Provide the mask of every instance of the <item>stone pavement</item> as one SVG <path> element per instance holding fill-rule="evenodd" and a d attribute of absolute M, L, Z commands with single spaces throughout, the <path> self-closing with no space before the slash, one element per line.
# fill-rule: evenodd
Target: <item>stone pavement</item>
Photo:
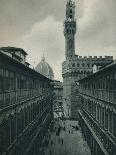
<path fill-rule="evenodd" d="M 48 146 L 45 147 L 45 151 L 44 155 L 91 155 L 90 150 L 87 144 L 83 138 L 80 129 L 77 128 L 77 131 L 75 127 L 77 126 L 78 128 L 78 122 L 76 121 L 64 120 L 66 121 L 58 120 L 60 121 L 56 121 L 54 125 L 51 128 L 55 131 L 49 131 L 48 135 L 47 136 L 48 142 L 49 140 Z"/>

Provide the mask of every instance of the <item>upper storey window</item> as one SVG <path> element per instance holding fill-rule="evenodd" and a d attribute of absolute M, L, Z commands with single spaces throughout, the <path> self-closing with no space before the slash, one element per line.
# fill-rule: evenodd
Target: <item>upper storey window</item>
<path fill-rule="evenodd" d="M 3 69 L 0 68 L 0 76 L 3 76 Z"/>
<path fill-rule="evenodd" d="M 75 67 L 75 64 L 73 62 L 72 67 Z"/>
<path fill-rule="evenodd" d="M 116 74 L 114 74 L 114 80 L 116 80 Z"/>
<path fill-rule="evenodd" d="M 79 63 L 78 62 L 77 67 L 79 67 Z"/>
<path fill-rule="evenodd" d="M 72 15 L 68 16 L 71 18 L 72 18 Z"/>

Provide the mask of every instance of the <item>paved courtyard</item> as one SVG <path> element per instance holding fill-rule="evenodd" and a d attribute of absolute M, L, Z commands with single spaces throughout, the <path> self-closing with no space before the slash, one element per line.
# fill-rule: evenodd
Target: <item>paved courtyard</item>
<path fill-rule="evenodd" d="M 84 139 L 83 140 L 82 134 L 78 126 L 78 122 L 76 121 L 64 120 L 66 121 L 58 120 L 53 123 L 47 135 L 46 136 L 47 145 L 45 145 L 44 150 L 45 151 L 42 151 L 44 155 L 91 155 L 90 150 L 87 144 Z"/>

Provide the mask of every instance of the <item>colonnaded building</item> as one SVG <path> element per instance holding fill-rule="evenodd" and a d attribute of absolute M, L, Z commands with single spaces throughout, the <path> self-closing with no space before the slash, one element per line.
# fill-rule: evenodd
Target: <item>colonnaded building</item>
<path fill-rule="evenodd" d="M 80 108 L 79 109 L 79 123 L 81 127 L 84 136 L 89 146 L 90 146 L 92 155 L 116 155 L 116 61 L 114 61 L 114 62 L 108 65 L 101 69 L 97 72 L 91 75 L 80 80 L 79 81 L 79 88 L 77 94 L 77 96 L 78 94 L 80 99 L 79 104 Z"/>
<path fill-rule="evenodd" d="M 92 69 L 95 63 L 96 64 L 100 64 L 103 66 L 112 62 L 113 61 L 113 57 L 111 56 L 104 56 L 106 57 L 99 56 L 101 57 L 93 56 L 95 57 L 89 56 L 90 57 L 84 56 L 84 57 L 76 55 L 75 52 L 75 36 L 77 28 L 76 28 L 75 9 L 75 4 L 72 0 L 68 0 L 67 4 L 66 5 L 66 17 L 64 23 L 64 27 L 65 45 L 65 60 L 62 65 L 62 69 L 63 85 L 63 99 L 64 113 L 66 117 L 77 118 L 77 114 L 78 104 L 77 99 L 78 101 L 78 95 L 76 95 L 76 92 L 78 88 L 78 80 L 83 78 L 93 73 Z"/>
<path fill-rule="evenodd" d="M 20 48 L 10 47 L 2 47 L 0 50 L 0 155 L 34 155 L 41 154 L 40 151 L 42 146 L 45 134 L 51 121 L 53 117 L 52 108 L 52 99 L 53 89 L 51 85 L 52 80 L 42 75 L 29 67 L 29 63 L 26 62 L 26 58 L 27 54 L 24 50 Z"/>

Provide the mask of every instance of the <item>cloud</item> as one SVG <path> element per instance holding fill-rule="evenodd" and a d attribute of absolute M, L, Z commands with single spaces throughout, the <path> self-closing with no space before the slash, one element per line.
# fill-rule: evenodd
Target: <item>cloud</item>
<path fill-rule="evenodd" d="M 80 50 L 80 54 L 96 55 L 103 55 L 107 54 L 111 55 L 112 54 L 116 57 L 116 48 L 115 39 L 116 41 L 116 28 L 115 30 L 116 24 L 116 2 L 115 0 L 107 1 L 107 3 L 106 4 L 106 0 L 89 0 L 89 4 L 88 1 L 84 1 L 83 7 L 84 6 L 85 6 L 84 13 L 82 17 L 78 20 L 78 41 L 77 39 L 78 45 L 78 49 Z M 113 50 L 113 51 L 111 50 L 112 48 Z"/>
<path fill-rule="evenodd" d="M 65 10 L 66 0 L 59 1 L 57 0 L 13 0 L 10 1 L 0 0 L 0 46 L 16 46 L 24 48 L 28 52 L 29 56 L 28 59 L 32 64 L 40 62 L 44 52 L 47 62 L 53 67 L 56 79 L 61 79 L 61 63 L 65 60 L 64 56 L 65 52 L 65 39 L 63 36 L 63 22 L 65 18 Z M 77 32 L 75 42 L 76 40 L 76 53 L 79 55 L 113 55 L 115 59 L 116 57 L 116 0 L 76 0 L 76 8 L 77 28 Z"/>
<path fill-rule="evenodd" d="M 55 21 L 55 20 L 52 16 L 48 16 L 44 21 L 34 24 L 32 29 L 30 33 L 22 37 L 22 42 L 20 46 L 26 49 L 27 49 L 29 56 L 28 60 L 33 64 L 34 60 L 36 64 L 40 62 L 43 54 L 45 55 L 46 59 L 47 62 L 51 65 L 53 69 L 55 74 L 55 78 L 60 79 L 61 79 L 61 63 L 63 62 L 64 58 L 64 43 L 63 30 L 63 26 L 62 22 Z"/>
<path fill-rule="evenodd" d="M 9 34 L 5 36 L 5 39 L 9 39 L 10 38 L 9 33 L 13 31 L 12 36 L 16 37 L 18 35 L 22 35 L 25 33 L 29 33 L 35 23 L 43 21 L 43 20 L 49 16 L 53 16 L 56 20 L 63 20 L 63 16 L 65 4 L 65 0 L 61 2 L 62 1 L 52 0 L 13 0 L 0 0 L 0 35 L 2 32 L 3 36 L 5 32 L 6 33 Z"/>

